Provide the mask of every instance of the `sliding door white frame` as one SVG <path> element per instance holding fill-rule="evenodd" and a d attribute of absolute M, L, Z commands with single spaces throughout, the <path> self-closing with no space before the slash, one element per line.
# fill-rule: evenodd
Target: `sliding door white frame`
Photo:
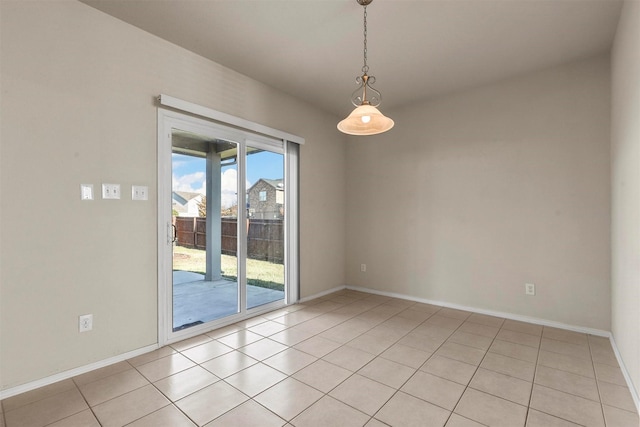
<path fill-rule="evenodd" d="M 296 303 L 299 297 L 298 216 L 298 141 L 304 141 L 298 137 L 295 143 L 268 135 L 260 135 L 253 132 L 198 118 L 178 112 L 159 108 L 158 113 L 158 340 L 160 346 L 191 337 L 222 326 L 275 309 L 284 305 Z M 246 244 L 240 244 L 238 275 L 241 308 L 238 314 L 179 331 L 173 332 L 172 297 L 173 293 L 172 276 L 172 257 L 171 198 L 172 178 L 171 155 L 172 151 L 171 134 L 173 128 L 196 131 L 203 134 L 238 142 L 238 159 L 245 159 L 247 143 L 253 147 L 259 147 L 284 154 L 285 158 L 285 181 L 288 188 L 285 192 L 285 263 L 285 299 L 248 310 L 246 308 L 246 280 L 245 276 Z M 241 242 L 246 242 L 246 228 L 238 226 L 238 237 Z M 243 224 L 246 220 L 246 210 L 238 209 L 238 224 Z M 263 131 L 271 129 L 241 119 L 237 119 L 251 127 L 257 128 Z M 242 178 L 239 182 L 238 194 L 246 194 L 246 180 Z M 239 162 L 237 175 L 244 178 L 245 170 L 244 162 Z M 198 107 L 188 103 L 187 106 Z"/>

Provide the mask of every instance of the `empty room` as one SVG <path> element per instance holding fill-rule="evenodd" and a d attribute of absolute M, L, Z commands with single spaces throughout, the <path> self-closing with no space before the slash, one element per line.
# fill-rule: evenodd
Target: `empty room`
<path fill-rule="evenodd" d="M 640 426 L 640 0 L 0 0 L 0 427 L 187 426 L 403 426 L 467 427 Z"/>

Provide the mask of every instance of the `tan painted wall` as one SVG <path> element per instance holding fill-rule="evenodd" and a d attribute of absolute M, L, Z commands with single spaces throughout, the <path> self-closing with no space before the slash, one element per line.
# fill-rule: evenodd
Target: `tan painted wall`
<path fill-rule="evenodd" d="M 347 157 L 348 169 L 347 284 L 477 308 L 529 316 L 579 326 L 610 330 L 610 165 L 609 154 L 610 125 L 609 56 L 601 56 L 467 91 L 387 113 L 396 120 L 396 127 L 386 134 L 365 140 L 354 138 L 348 142 Z M 525 296 L 524 283 L 535 283 L 537 296 Z M 360 263 L 367 263 L 367 272 L 360 273 Z"/>
<path fill-rule="evenodd" d="M 624 5 L 612 53 L 612 141 L 611 145 L 612 169 L 612 330 L 615 340 L 637 392 L 640 392 L 640 1 L 627 1 Z"/>
<path fill-rule="evenodd" d="M 0 331 L 0 390 L 157 343 L 156 176 L 157 117 L 154 97 L 164 93 L 307 138 L 301 150 L 301 297 L 308 296 L 345 283 L 343 244 L 345 211 L 345 138 L 335 130 L 336 118 L 284 94 L 115 19 L 76 1 L 1 1 L 1 114 Z M 120 183 L 125 197 L 119 201 L 80 202 L 79 184 L 93 183 L 96 190 L 102 182 Z M 144 203 L 127 200 L 131 184 L 150 186 L 150 200 Z M 78 314 L 94 313 L 94 331 L 81 335 L 77 332 Z"/>

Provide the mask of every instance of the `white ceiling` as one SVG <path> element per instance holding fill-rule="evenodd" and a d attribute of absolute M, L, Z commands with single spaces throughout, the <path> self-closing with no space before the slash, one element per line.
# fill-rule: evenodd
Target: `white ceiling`
<path fill-rule="evenodd" d="M 440 94 L 471 87 L 607 51 L 610 47 L 616 30 L 621 4 L 620 0 L 375 0 L 368 8 L 368 61 L 371 74 L 378 78 L 375 86 L 383 95 L 382 111 Z M 338 115 L 345 115 L 351 110 L 350 95 L 356 87 L 354 79 L 360 74 L 363 60 L 363 7 L 351 0 L 81 0 L 91 6 L 214 61 Z"/>

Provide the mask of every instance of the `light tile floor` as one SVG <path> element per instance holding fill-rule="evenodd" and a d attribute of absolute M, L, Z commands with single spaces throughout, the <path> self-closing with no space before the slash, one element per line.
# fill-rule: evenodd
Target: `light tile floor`
<path fill-rule="evenodd" d="M 636 409 L 610 344 L 605 338 L 353 291 L 341 291 L 318 299 L 286 308 L 199 336 L 132 359 L 1 401 L 0 427 L 68 426 L 263 426 L 436 426 L 459 427 L 487 426 L 530 427 L 577 426 L 638 427 L 640 423 Z"/>

